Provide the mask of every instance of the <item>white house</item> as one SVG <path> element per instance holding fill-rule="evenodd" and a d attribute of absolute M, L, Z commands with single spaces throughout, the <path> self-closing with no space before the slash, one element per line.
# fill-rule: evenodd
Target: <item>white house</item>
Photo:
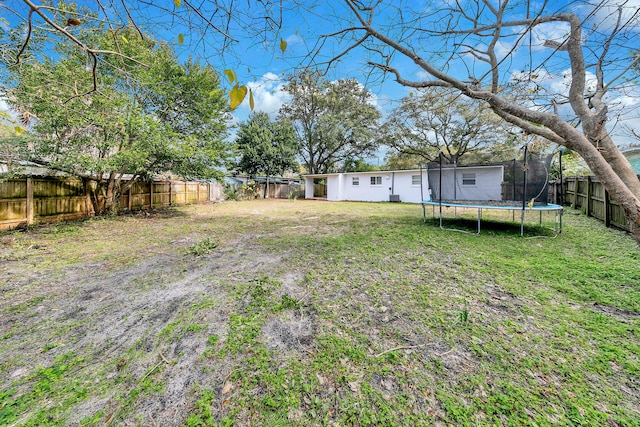
<path fill-rule="evenodd" d="M 440 200 L 440 191 L 442 191 L 442 200 L 481 200 L 485 201 L 494 200 L 502 200 L 502 183 L 504 179 L 504 165 L 471 166 L 442 165 L 442 171 L 437 167 L 432 167 L 428 170 L 428 174 L 431 192 L 431 196 L 433 200 Z M 440 185 L 440 176 L 442 176 L 442 185 Z"/>
<path fill-rule="evenodd" d="M 369 201 L 373 202 L 386 201 L 395 201 L 417 203 L 430 199 L 429 192 L 428 174 L 426 169 L 383 171 L 320 174 L 305 175 L 305 198 L 309 199 L 318 198 L 334 201 Z"/>

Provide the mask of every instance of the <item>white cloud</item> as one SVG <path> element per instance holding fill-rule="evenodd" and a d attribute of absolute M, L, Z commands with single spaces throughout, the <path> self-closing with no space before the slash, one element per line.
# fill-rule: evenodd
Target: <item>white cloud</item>
<path fill-rule="evenodd" d="M 287 42 L 288 46 L 292 46 L 304 44 L 303 40 L 298 34 L 294 33 L 286 38 L 285 41 Z"/>
<path fill-rule="evenodd" d="M 554 41 L 558 43 L 563 43 L 568 37 L 570 33 L 570 24 L 566 22 L 551 22 L 547 23 L 541 24 L 533 28 L 532 35 L 533 35 L 532 46 L 532 50 L 537 51 L 547 49 L 544 45 L 545 41 Z"/>
<path fill-rule="evenodd" d="M 284 80 L 279 76 L 273 73 L 265 73 L 259 80 L 247 83 L 253 94 L 254 100 L 254 111 L 259 112 L 265 112 L 271 116 L 275 116 L 283 104 L 289 101 L 290 95 L 283 90 Z M 248 94 L 238 110 L 236 116 L 244 116 L 248 115 L 250 110 L 249 105 L 249 97 Z"/>
<path fill-rule="evenodd" d="M 0 112 L 6 113 L 10 116 L 15 120 L 16 120 L 18 116 L 15 111 L 10 108 L 5 99 L 1 98 L 0 99 Z M 4 118 L 0 118 L 4 123 L 8 120 Z"/>
<path fill-rule="evenodd" d="M 637 25 L 640 21 L 640 14 L 636 14 L 640 8 L 640 0 L 608 0 L 594 7 L 587 4 L 584 6 L 585 12 L 592 14 L 591 25 L 597 25 L 600 30 L 607 30 L 613 28 L 616 24 L 619 14 L 620 9 L 622 13 L 621 22 L 624 23 L 633 18 L 633 22 Z"/>

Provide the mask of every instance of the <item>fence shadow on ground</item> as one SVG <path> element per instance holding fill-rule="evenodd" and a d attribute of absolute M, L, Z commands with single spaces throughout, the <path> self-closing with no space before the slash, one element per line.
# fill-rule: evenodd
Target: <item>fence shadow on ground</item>
<path fill-rule="evenodd" d="M 159 208 L 131 211 L 122 211 L 118 213 L 110 213 L 102 215 L 68 220 L 67 221 L 39 223 L 29 225 L 23 224 L 19 227 L 4 229 L 0 229 L 0 237 L 10 235 L 27 231 L 33 234 L 66 234 L 77 231 L 89 225 L 93 222 L 97 221 L 129 218 L 133 217 L 142 219 L 157 220 L 181 218 L 187 218 L 188 215 L 175 207 L 163 207 Z"/>

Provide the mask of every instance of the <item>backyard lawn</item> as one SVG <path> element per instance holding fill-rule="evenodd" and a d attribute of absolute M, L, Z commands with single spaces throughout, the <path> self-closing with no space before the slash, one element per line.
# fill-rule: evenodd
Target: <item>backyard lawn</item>
<path fill-rule="evenodd" d="M 557 238 L 521 238 L 519 223 L 511 226 L 487 221 L 480 235 L 441 230 L 433 220 L 423 223 L 420 205 L 286 200 L 260 200 L 248 202 L 224 202 L 42 226 L 0 233 L 0 425 L 5 426 L 319 426 L 546 426 L 640 426 L 640 250 L 631 237 L 571 210 L 564 214 L 563 231 Z M 474 230 L 474 222 L 453 224 Z M 527 235 L 546 234 L 528 227 Z"/>

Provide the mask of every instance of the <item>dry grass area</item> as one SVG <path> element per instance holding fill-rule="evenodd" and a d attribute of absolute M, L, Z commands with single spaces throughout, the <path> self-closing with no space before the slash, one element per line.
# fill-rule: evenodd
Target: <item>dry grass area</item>
<path fill-rule="evenodd" d="M 630 237 L 570 211 L 565 216 L 563 233 L 555 239 L 519 238 L 519 224 L 485 221 L 480 236 L 440 230 L 432 220 L 423 224 L 421 207 L 408 204 L 265 200 L 187 206 L 168 210 L 42 226 L 0 235 L 0 426 L 104 426 L 127 425 L 147 426 L 486 425 L 581 425 L 640 426 L 640 251 Z M 546 234 L 530 224 L 527 235 Z M 473 220 L 454 224 L 473 230 Z"/>

